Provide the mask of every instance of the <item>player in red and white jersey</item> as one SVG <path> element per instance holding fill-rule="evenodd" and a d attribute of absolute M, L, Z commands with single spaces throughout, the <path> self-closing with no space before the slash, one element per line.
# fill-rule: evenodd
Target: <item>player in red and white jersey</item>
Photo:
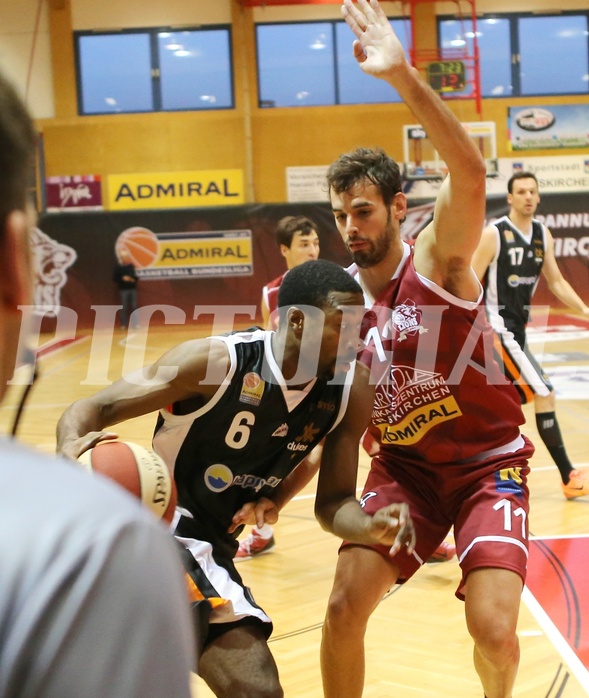
<path fill-rule="evenodd" d="M 268 329 L 276 329 L 277 321 L 277 307 L 278 291 L 286 273 L 291 269 L 307 261 L 318 259 L 320 250 L 319 238 L 316 225 L 308 218 L 304 216 L 286 216 L 279 221 L 276 236 L 279 247 L 287 266 L 287 271 L 264 286 L 262 290 L 261 310 L 264 327 Z"/>
<path fill-rule="evenodd" d="M 365 72 L 390 82 L 414 114 L 449 170 L 436 201 L 433 219 L 417 237 L 413 251 L 401 240 L 400 227 L 408 209 L 398 165 L 382 151 L 361 148 L 339 157 L 329 168 L 327 177 L 336 225 L 358 269 L 357 277 L 375 314 L 365 328 L 366 358 L 371 358 L 373 382 L 379 382 L 372 408 L 372 430 L 381 446 L 373 461 L 361 502 L 368 515 L 390 502 L 408 502 L 417 537 L 414 549 L 364 544 L 356 521 L 352 518 L 357 472 L 357 442 L 363 417 L 351 407 L 338 427 L 325 441 L 315 510 L 323 527 L 348 541 L 341 548 L 323 631 L 321 658 L 325 698 L 360 698 L 364 679 L 364 637 L 369 617 L 391 585 L 411 578 L 453 526 L 462 576 L 456 594 L 465 601 L 466 624 L 474 642 L 474 663 L 487 698 L 511 698 L 519 660 L 519 644 L 516 630 L 528 552 L 528 460 L 534 448 L 518 430 L 524 419 L 516 392 L 493 361 L 492 332 L 479 305 L 483 290 L 471 266 L 485 217 L 486 170 L 480 151 L 450 111 L 407 61 L 400 43 L 377 0 L 344 0 L 343 15 L 356 37 L 352 51 Z"/>

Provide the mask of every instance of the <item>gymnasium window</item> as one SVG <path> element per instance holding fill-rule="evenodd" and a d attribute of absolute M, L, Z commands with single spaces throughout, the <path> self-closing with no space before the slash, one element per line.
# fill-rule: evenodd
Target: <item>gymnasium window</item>
<path fill-rule="evenodd" d="M 79 32 L 75 34 L 79 112 L 84 115 L 95 114 L 185 110 L 229 109 L 234 108 L 230 27 L 220 26 L 215 28 L 174 30 L 168 29 L 153 29 L 113 32 Z"/>
<path fill-rule="evenodd" d="M 325 106 L 340 104 L 382 103 L 401 102 L 399 95 L 384 81 L 376 81 L 359 69 L 352 54 L 352 34 L 344 21 L 321 21 L 323 22 L 273 23 L 256 25 L 257 60 L 259 95 L 259 107 Z M 406 51 L 410 42 L 409 19 L 389 20 Z"/>
<path fill-rule="evenodd" d="M 589 94 L 589 13 L 563 13 L 555 15 L 487 15 L 477 18 L 477 39 L 480 57 L 481 97 L 503 97 L 544 95 Z M 442 49 L 467 47 L 472 56 L 473 35 L 470 20 L 461 21 L 455 18 L 441 18 L 439 22 L 439 44 Z"/>

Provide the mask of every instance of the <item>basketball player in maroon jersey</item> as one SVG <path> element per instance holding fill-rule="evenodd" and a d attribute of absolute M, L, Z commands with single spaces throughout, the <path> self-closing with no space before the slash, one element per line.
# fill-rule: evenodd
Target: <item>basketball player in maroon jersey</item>
<path fill-rule="evenodd" d="M 433 221 L 419 234 L 413 250 L 401 240 L 400 227 L 408 209 L 398 165 L 381 150 L 360 149 L 342 156 L 329 169 L 327 176 L 336 224 L 354 261 L 367 304 L 373 307 L 373 322 L 366 328 L 364 360 L 372 363 L 375 378 L 378 364 L 388 366 L 384 379 L 379 379 L 373 404 L 371 434 L 380 442 L 380 451 L 373 459 L 361 502 L 368 515 L 388 502 L 408 502 L 418 541 L 413 551 L 362 544 L 359 529 L 348 515 L 355 496 L 358 441 L 364 420 L 352 407 L 325 443 L 315 511 L 324 528 L 343 538 L 323 631 L 321 658 L 325 698 L 360 698 L 364 680 L 364 635 L 371 614 L 392 584 L 409 580 L 453 527 L 462 576 L 455 595 L 464 601 L 467 626 L 474 642 L 474 663 L 487 698 L 511 698 L 519 661 L 519 646 L 516 629 L 528 551 L 528 460 L 534 449 L 518 428 L 525 421 L 516 391 L 492 357 L 493 334 L 480 305 L 483 290 L 470 264 L 484 224 L 486 167 L 479 150 L 450 111 L 408 63 L 401 46 L 377 0 L 344 0 L 343 15 L 356 37 L 353 52 L 363 71 L 390 82 L 421 124 L 450 171 L 437 196 Z"/>

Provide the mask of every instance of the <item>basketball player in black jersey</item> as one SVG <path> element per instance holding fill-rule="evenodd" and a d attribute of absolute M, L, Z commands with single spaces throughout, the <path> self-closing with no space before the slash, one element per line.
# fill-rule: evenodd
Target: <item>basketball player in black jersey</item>
<path fill-rule="evenodd" d="M 507 200 L 510 207 L 510 212 L 484 229 L 480 244 L 473 258 L 473 267 L 485 288 L 485 306 L 489 320 L 500 339 L 504 372 L 518 390 L 523 404 L 534 401 L 538 433 L 560 471 L 563 492 L 567 500 L 589 495 L 589 477 L 586 472 L 575 469 L 567 455 L 555 412 L 555 394 L 552 384 L 526 345 L 526 326 L 529 320 L 529 309 L 540 275 L 544 276 L 550 290 L 563 304 L 588 316 L 589 308 L 564 278 L 556 262 L 553 238 L 549 229 L 533 217 L 540 201 L 537 178 L 532 172 L 517 172 L 509 179 Z"/>
<path fill-rule="evenodd" d="M 364 313 L 362 292 L 356 281 L 336 263 L 321 260 L 308 262 L 289 271 L 279 292 L 280 319 L 277 331 L 252 330 L 185 342 L 169 351 L 151 366 L 71 405 L 58 423 L 58 450 L 74 459 L 101 440 L 117 437 L 105 427 L 153 411 L 159 411 L 153 446 L 173 471 L 178 490 L 178 508 L 171 528 L 183 549 L 193 601 L 198 602 L 196 619 L 200 624 L 202 601 L 212 609 L 198 671 L 217 697 L 281 698 L 282 694 L 277 668 L 266 641 L 272 630 L 271 620 L 259 607 L 237 573 L 233 559 L 238 546 L 236 538 L 245 524 L 275 523 L 279 511 L 300 487 L 298 464 L 342 419 L 348 403 L 369 419 L 373 397 L 366 384 L 367 373 L 362 366 L 354 370 L 360 323 Z M 390 504 L 369 518 L 354 498 L 345 515 L 360 532 L 360 540 L 412 546 L 413 532 L 406 505 Z"/>

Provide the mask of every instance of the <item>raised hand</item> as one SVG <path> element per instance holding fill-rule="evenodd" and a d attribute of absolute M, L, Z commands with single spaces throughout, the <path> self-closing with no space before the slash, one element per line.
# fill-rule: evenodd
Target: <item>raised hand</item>
<path fill-rule="evenodd" d="M 343 0 L 341 11 L 344 18 L 357 38 L 353 44 L 354 56 L 364 71 L 376 77 L 390 78 L 396 69 L 407 65 L 406 57 L 402 46 L 391 26 L 389 21 L 377 0 L 358 0 L 357 6 L 350 0 Z"/>

